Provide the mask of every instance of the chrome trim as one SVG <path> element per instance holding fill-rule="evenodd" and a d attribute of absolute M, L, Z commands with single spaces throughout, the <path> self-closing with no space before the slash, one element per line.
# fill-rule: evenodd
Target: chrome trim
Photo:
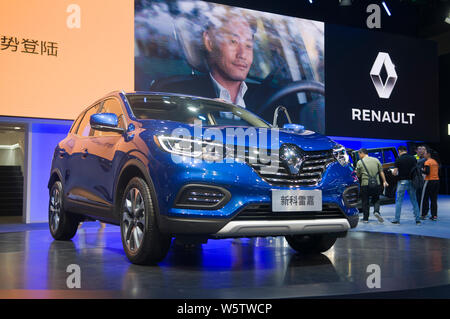
<path fill-rule="evenodd" d="M 260 163 L 248 163 L 259 176 L 270 185 L 277 186 L 283 185 L 291 187 L 292 186 L 316 186 L 321 182 L 323 175 L 330 165 L 337 161 L 330 150 L 326 150 L 322 151 L 305 152 L 305 159 L 300 171 L 299 174 L 295 175 L 289 174 L 288 170 L 283 166 L 281 161 L 272 161 L 268 164 Z M 273 164 L 278 164 L 277 166 L 273 166 Z M 279 168 L 275 171 L 274 169 Z"/>
<path fill-rule="evenodd" d="M 317 233 L 323 233 L 344 232 L 351 228 L 347 219 L 343 218 L 338 219 L 328 219 L 306 220 L 252 220 L 232 221 L 227 224 L 215 234 L 212 236 L 217 237 L 235 237 L 258 236 L 271 236 L 294 235 L 299 235 Z"/>

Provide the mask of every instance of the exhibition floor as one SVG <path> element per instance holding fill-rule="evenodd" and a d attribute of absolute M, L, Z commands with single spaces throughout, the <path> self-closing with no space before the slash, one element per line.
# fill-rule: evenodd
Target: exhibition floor
<path fill-rule="evenodd" d="M 210 240 L 207 244 L 187 248 L 173 244 L 167 258 L 157 266 L 150 267 L 131 265 L 123 252 L 118 226 L 111 226 L 101 229 L 97 223 L 85 223 L 71 242 L 55 242 L 44 225 L 0 226 L 0 298 L 213 298 L 270 298 L 371 296 L 370 294 L 404 291 L 409 292 L 408 297 L 425 297 L 420 292 L 427 288 L 440 287 L 449 293 L 450 281 L 450 240 L 417 234 L 411 235 L 404 231 L 411 224 L 417 232 L 429 233 L 447 223 L 450 218 L 450 209 L 444 209 L 450 202 L 449 197 L 441 197 L 440 201 L 439 221 L 435 223 L 430 221 L 419 227 L 414 225 L 405 206 L 404 221 L 401 226 L 381 225 L 374 221 L 368 224 L 362 224 L 345 238 L 339 239 L 334 247 L 326 253 L 314 256 L 307 256 L 295 253 L 282 237 L 245 239 Z M 80 265 L 81 274 L 81 289 L 68 289 L 67 280 L 70 274 L 66 270 L 70 264 Z M 368 288 L 373 265 L 379 266 L 380 288 Z M 384 216 L 389 216 L 390 206 L 385 206 L 382 211 Z M 445 237 L 440 229 L 440 237 Z M 448 294 L 439 297 L 448 298 Z"/>

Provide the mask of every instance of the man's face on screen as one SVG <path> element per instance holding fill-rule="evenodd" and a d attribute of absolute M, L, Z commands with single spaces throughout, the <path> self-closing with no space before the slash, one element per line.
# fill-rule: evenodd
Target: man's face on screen
<path fill-rule="evenodd" d="M 213 72 L 218 72 L 224 79 L 232 81 L 245 81 L 253 60 L 253 34 L 249 24 L 245 21 L 241 19 L 231 19 L 218 28 L 213 30 L 208 31 L 209 43 L 211 44 L 208 49 L 210 58 L 210 65 Z"/>

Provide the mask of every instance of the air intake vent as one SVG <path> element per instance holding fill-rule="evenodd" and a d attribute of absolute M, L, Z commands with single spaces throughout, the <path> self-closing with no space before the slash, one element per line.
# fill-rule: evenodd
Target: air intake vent
<path fill-rule="evenodd" d="M 223 207 L 229 200 L 231 196 L 229 192 L 221 187 L 202 185 L 187 185 L 181 189 L 175 201 L 175 208 L 206 209 L 217 209 Z"/>
<path fill-rule="evenodd" d="M 345 218 L 345 216 L 341 209 L 335 204 L 331 204 L 323 203 L 322 211 L 306 212 L 273 212 L 272 209 L 271 204 L 252 204 L 247 206 L 237 214 L 234 220 L 297 220 L 320 219 L 324 219 Z"/>
<path fill-rule="evenodd" d="M 351 186 L 344 191 L 343 196 L 344 202 L 347 207 L 355 207 L 358 205 L 359 195 L 359 190 L 358 186 Z"/>

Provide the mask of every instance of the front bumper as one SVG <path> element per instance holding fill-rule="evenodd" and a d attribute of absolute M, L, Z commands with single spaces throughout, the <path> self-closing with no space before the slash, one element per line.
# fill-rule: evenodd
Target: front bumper
<path fill-rule="evenodd" d="M 208 235 L 214 237 L 235 237 L 270 236 L 311 233 L 344 232 L 357 225 L 358 210 L 350 205 L 344 195 L 351 189 L 358 189 L 358 185 L 352 176 L 350 167 L 343 167 L 337 162 L 330 164 L 324 173 L 320 182 L 316 186 L 302 187 L 295 187 L 295 189 L 321 189 L 324 211 L 310 214 L 297 212 L 297 216 L 271 212 L 272 189 L 293 189 L 292 187 L 271 185 L 260 176 L 248 165 L 244 163 L 235 163 L 231 164 L 221 163 L 184 163 L 174 164 L 168 159 L 159 158 L 159 167 L 150 169 L 157 193 L 159 208 L 159 226 L 163 232 L 173 234 Z M 224 190 L 225 200 L 213 208 L 186 205 L 181 199 L 185 198 L 181 192 L 191 185 L 211 187 L 217 190 Z M 249 209 L 254 215 L 248 213 Z"/>

